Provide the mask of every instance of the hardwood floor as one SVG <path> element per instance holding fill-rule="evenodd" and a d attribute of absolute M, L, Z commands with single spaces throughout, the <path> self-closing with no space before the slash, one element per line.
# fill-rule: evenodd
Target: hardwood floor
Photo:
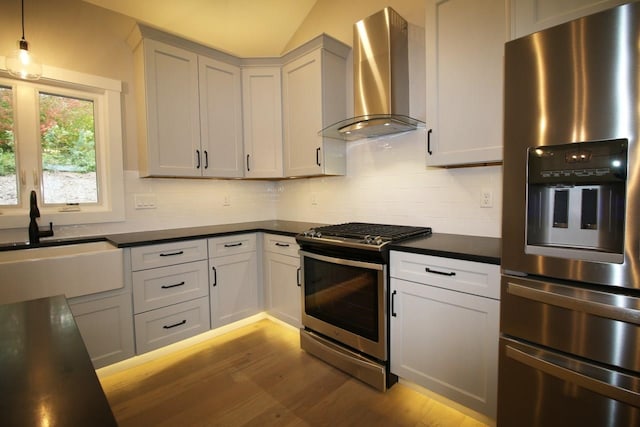
<path fill-rule="evenodd" d="M 387 426 L 479 427 L 485 425 L 398 383 L 385 393 L 379 392 L 300 350 L 298 332 L 266 319 L 191 347 L 124 371 L 100 378 L 103 387 L 116 418 L 121 426 Z"/>

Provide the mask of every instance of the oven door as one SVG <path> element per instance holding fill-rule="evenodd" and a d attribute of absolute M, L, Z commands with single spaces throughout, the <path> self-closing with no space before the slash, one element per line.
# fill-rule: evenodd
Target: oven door
<path fill-rule="evenodd" d="M 386 329 L 386 294 L 387 290 L 386 265 L 332 257 L 304 251 L 300 251 L 303 282 L 302 303 L 302 323 L 304 327 L 382 361 L 387 360 Z"/>

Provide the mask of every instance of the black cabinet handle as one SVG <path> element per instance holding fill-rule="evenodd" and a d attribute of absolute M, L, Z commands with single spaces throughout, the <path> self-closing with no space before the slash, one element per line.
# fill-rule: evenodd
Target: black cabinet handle
<path fill-rule="evenodd" d="M 208 151 L 206 150 L 204 150 L 205 161 L 205 165 L 204 168 L 207 169 L 208 169 L 209 164 L 208 157 Z"/>
<path fill-rule="evenodd" d="M 244 244 L 241 242 L 236 243 L 224 244 L 224 247 L 227 248 L 242 246 Z"/>
<path fill-rule="evenodd" d="M 212 287 L 215 287 L 217 284 L 217 271 L 215 267 L 216 266 L 212 266 L 213 276 L 214 274 L 213 280 Z"/>
<path fill-rule="evenodd" d="M 196 150 L 196 159 L 197 163 L 196 168 L 199 169 L 201 165 L 200 156 L 200 150 Z"/>
<path fill-rule="evenodd" d="M 426 266 L 425 270 L 427 273 L 431 273 L 436 274 L 447 276 L 454 276 L 457 274 L 454 272 L 444 272 L 436 270 L 433 270 L 427 267 Z"/>
<path fill-rule="evenodd" d="M 185 285 L 185 282 L 183 281 L 181 282 L 176 284 L 170 285 L 162 285 L 161 288 L 164 289 L 168 289 Z"/>
<path fill-rule="evenodd" d="M 301 285 L 301 269 L 299 266 L 297 269 L 297 284 L 299 288 Z"/>
<path fill-rule="evenodd" d="M 398 293 L 396 292 L 398 291 L 394 290 L 391 295 L 391 314 L 393 317 L 397 317 L 397 315 L 395 311 L 395 295 Z"/>
<path fill-rule="evenodd" d="M 247 171 L 250 171 L 250 154 L 247 154 L 246 157 L 246 165 Z"/>
<path fill-rule="evenodd" d="M 181 251 L 170 253 L 161 253 L 158 255 L 162 257 L 175 256 L 184 254 L 184 251 L 181 250 Z"/>
<path fill-rule="evenodd" d="M 433 154 L 431 150 L 431 139 L 432 129 L 429 129 L 427 133 L 427 151 L 429 155 L 431 155 Z"/>
<path fill-rule="evenodd" d="M 180 322 L 170 325 L 166 325 L 162 327 L 165 329 L 169 329 L 173 328 L 186 324 L 187 320 L 185 319 Z"/>
<path fill-rule="evenodd" d="M 319 166 L 321 166 L 320 157 L 320 152 L 321 148 L 319 146 L 316 150 L 316 164 Z"/>
<path fill-rule="evenodd" d="M 285 243 L 276 242 L 275 245 L 281 247 L 290 247 L 290 245 Z"/>

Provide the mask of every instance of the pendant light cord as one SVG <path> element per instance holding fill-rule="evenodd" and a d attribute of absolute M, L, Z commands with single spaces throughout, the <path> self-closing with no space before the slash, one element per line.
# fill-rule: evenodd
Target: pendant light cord
<path fill-rule="evenodd" d="M 25 33 L 24 14 L 24 0 L 21 0 L 21 15 L 22 33 L 22 40 L 25 40 Z"/>

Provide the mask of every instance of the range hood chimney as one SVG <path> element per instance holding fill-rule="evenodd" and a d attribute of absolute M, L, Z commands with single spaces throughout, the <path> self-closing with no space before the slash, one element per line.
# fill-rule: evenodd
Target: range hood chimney
<path fill-rule="evenodd" d="M 320 131 L 321 136 L 350 141 L 409 131 L 425 126 L 422 121 L 409 117 L 409 71 L 408 48 L 408 24 L 393 8 L 388 7 L 354 24 L 353 64 L 354 80 L 354 111 L 355 117 L 338 122 Z"/>

